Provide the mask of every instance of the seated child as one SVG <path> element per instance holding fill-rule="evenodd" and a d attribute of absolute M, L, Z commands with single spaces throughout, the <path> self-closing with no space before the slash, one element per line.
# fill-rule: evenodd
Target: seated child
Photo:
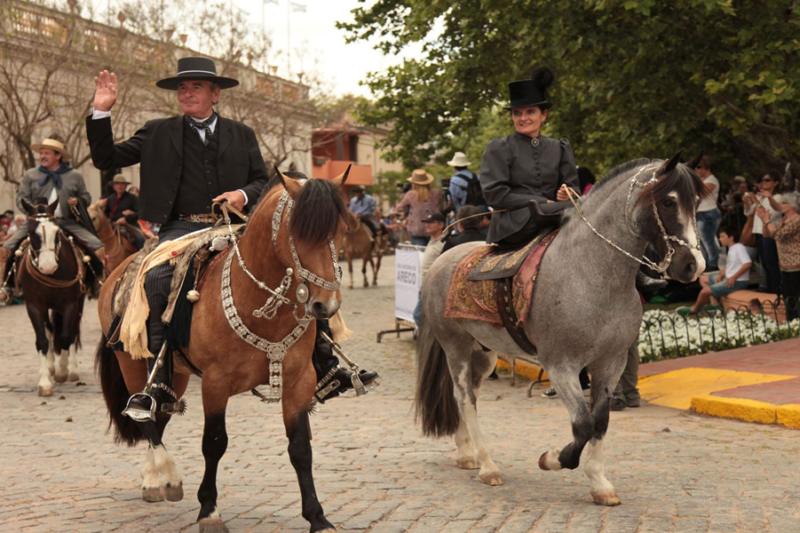
<path fill-rule="evenodd" d="M 727 264 L 725 269 L 721 270 L 719 274 L 703 275 L 700 280 L 702 289 L 693 307 L 683 307 L 677 309 L 677 313 L 683 316 L 697 313 L 702 310 L 708 311 L 717 309 L 721 310 L 721 298 L 733 292 L 747 288 L 749 279 L 752 262 L 744 245 L 739 243 L 740 231 L 734 227 L 724 227 L 719 230 L 719 240 L 721 245 L 728 247 Z M 708 306 L 710 301 L 714 301 L 714 306 Z"/>

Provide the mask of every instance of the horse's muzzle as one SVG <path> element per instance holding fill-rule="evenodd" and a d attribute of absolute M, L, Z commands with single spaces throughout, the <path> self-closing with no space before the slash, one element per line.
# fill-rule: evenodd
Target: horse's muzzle
<path fill-rule="evenodd" d="M 315 301 L 309 303 L 307 310 L 315 319 L 327 319 L 333 316 L 338 311 L 339 303 L 334 297 L 326 302 Z"/>

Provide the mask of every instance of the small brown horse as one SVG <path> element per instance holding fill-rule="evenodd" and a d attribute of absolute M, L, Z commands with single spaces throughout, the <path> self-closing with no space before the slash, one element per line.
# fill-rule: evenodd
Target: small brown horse
<path fill-rule="evenodd" d="M 346 260 L 347 260 L 350 280 L 349 287 L 351 290 L 354 286 L 353 277 L 353 259 L 362 258 L 362 273 L 364 278 L 363 287 L 369 287 L 369 283 L 367 275 L 367 266 L 368 262 L 372 266 L 373 278 L 372 285 L 377 285 L 377 278 L 381 263 L 382 255 L 388 243 L 384 235 L 375 236 L 374 241 L 370 235 L 370 231 L 359 217 L 357 226 L 345 235 L 342 246 Z M 372 259 L 374 250 L 376 258 Z"/>
<path fill-rule="evenodd" d="M 90 205 L 87 210 L 100 240 L 103 242 L 105 253 L 107 257 L 107 267 L 109 271 L 113 271 L 118 266 L 128 257 L 134 254 L 137 250 L 129 241 L 120 234 L 120 228 L 116 225 L 112 225 L 111 221 L 106 217 L 103 207 L 99 201 Z"/>
<path fill-rule="evenodd" d="M 329 318 L 339 309 L 341 270 L 333 257 L 348 227 L 356 223 L 341 199 L 341 189 L 347 173 L 331 181 L 319 179 L 293 180 L 281 175 L 282 184 L 267 192 L 250 219 L 243 235 L 224 254 L 208 268 L 200 299 L 194 304 L 190 344 L 180 352 L 202 376 L 202 394 L 205 423 L 202 448 L 207 465 L 197 496 L 201 505 L 198 520 L 201 532 L 228 532 L 217 508 L 216 470 L 229 442 L 224 424 L 228 398 L 265 384 L 281 398 L 284 422 L 289 441 L 288 454 L 298 476 L 302 500 L 302 515 L 311 523 L 310 532 L 336 531 L 325 515 L 316 495 L 312 473 L 309 412 L 317 381 L 311 358 L 315 340 L 316 319 Z M 172 457 L 160 441 L 169 417 L 159 412 L 156 422 L 136 423 L 121 414 L 130 394 L 142 391 L 148 375 L 145 359 L 133 360 L 127 352 L 112 352 L 102 338 L 96 360 L 116 440 L 131 445 L 146 438 L 151 443 L 143 470 L 143 499 L 178 501 L 184 492 Z M 125 268 L 125 262 L 112 274 L 100 297 L 99 308 L 102 329 L 110 331 L 113 286 Z M 269 286 L 283 295 L 272 319 L 256 318 L 253 312 L 266 307 L 263 301 L 272 295 L 257 288 Z M 187 387 L 189 369 L 177 366 L 174 386 L 179 397 Z M 284 355 L 282 367 L 264 353 L 276 356 Z M 284 291 L 278 290 L 284 279 L 287 284 Z"/>
<path fill-rule="evenodd" d="M 37 388 L 39 396 L 51 396 L 53 391 L 52 377 L 56 383 L 79 380 L 77 350 L 80 346 L 80 323 L 86 295 L 85 265 L 82 253 L 67 235 L 56 224 L 54 217 L 57 201 L 48 206 L 42 205 L 32 206 L 23 200 L 28 216 L 29 245 L 18 250 L 16 281 L 24 295 L 25 305 L 36 335 L 36 346 L 41 355 L 39 372 L 40 378 Z"/>

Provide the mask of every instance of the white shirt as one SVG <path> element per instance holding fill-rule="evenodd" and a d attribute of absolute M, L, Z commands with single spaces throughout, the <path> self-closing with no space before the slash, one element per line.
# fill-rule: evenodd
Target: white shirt
<path fill-rule="evenodd" d="M 111 111 L 103 111 L 93 110 L 92 117 L 93 120 L 97 120 L 111 117 Z M 204 127 L 199 129 L 195 129 L 203 142 L 205 142 L 205 131 Z M 248 204 L 249 199 L 246 193 L 241 189 L 236 190 L 244 195 L 244 205 Z M 210 125 L 212 132 L 214 132 L 218 121 L 216 115 L 213 121 Z M 202 122 L 208 118 L 199 120 L 189 117 L 189 119 L 197 123 Z"/>
<path fill-rule="evenodd" d="M 50 196 L 48 200 L 48 204 L 51 204 L 58 199 L 56 186 L 54 186 L 51 192 Z M 64 218 L 63 212 L 59 201 L 53 215 L 57 218 Z"/>
<path fill-rule="evenodd" d="M 744 245 L 740 243 L 737 243 L 729 248 L 727 256 L 727 263 L 725 271 L 726 279 L 730 276 L 734 275 L 746 264 L 752 263 L 749 255 Z M 748 281 L 750 278 L 750 270 L 748 269 L 737 278 L 736 281 Z"/>
<path fill-rule="evenodd" d="M 748 216 L 753 215 L 755 208 L 759 205 L 763 206 L 769 214 L 771 221 L 775 222 L 781 216 L 781 212 L 773 208 L 768 198 L 757 194 L 756 196 L 758 204 L 753 204 L 750 209 L 747 210 L 745 214 Z M 763 221 L 755 214 L 753 224 L 753 234 L 763 235 Z M 772 197 L 779 204 L 782 200 L 782 195 L 777 194 Z"/>
<path fill-rule="evenodd" d="M 713 174 L 703 180 L 704 185 L 710 184 L 714 184 L 715 186 L 714 190 L 703 199 L 698 206 L 697 211 L 702 212 L 711 211 L 718 208 L 717 201 L 719 196 L 720 186 L 719 182 Z"/>
<path fill-rule="evenodd" d="M 426 247 L 423 256 L 421 264 L 421 274 L 423 281 L 427 272 L 430 268 L 435 260 L 441 255 L 444 245 L 442 238 L 443 236 L 438 237 L 440 238 L 434 239 L 432 238 Z"/>

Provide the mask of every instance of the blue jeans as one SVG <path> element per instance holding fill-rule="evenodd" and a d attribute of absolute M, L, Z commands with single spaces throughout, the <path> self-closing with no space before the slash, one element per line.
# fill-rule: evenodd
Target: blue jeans
<path fill-rule="evenodd" d="M 715 209 L 696 213 L 696 220 L 702 246 L 702 253 L 706 263 L 706 270 L 718 270 L 719 248 L 716 242 L 716 237 L 721 221 L 721 213 L 719 209 Z"/>
<path fill-rule="evenodd" d="M 779 265 L 779 258 L 775 239 L 764 237 L 760 234 L 756 234 L 759 261 L 766 280 L 766 290 L 768 293 L 781 294 L 781 273 Z"/>

